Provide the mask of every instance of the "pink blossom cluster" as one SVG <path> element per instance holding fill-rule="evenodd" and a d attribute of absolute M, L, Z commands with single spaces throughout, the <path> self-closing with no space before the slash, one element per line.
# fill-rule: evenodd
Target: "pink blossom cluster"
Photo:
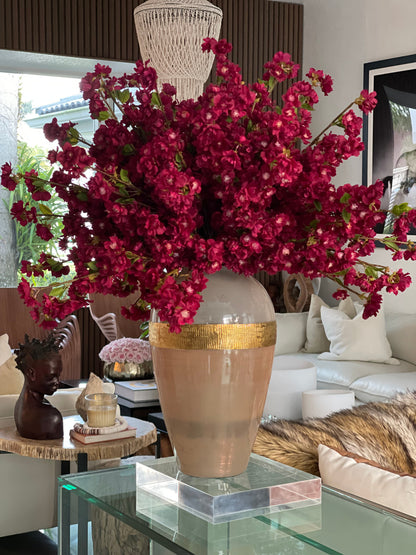
<path fill-rule="evenodd" d="M 101 122 L 91 144 L 86 143 L 71 122 L 59 125 L 55 119 L 44 127 L 46 137 L 60 145 L 47 156 L 55 170 L 49 182 L 68 206 L 59 243 L 62 249 L 70 248 L 68 260 L 75 266 L 76 277 L 54 294 L 36 297 L 25 278 L 18 287 L 34 318 L 47 328 L 72 311 L 88 304 L 88 294 L 98 292 L 122 297 L 140 289 L 140 301 L 123 309 L 126 317 L 136 320 L 148 319 L 150 306 L 159 311 L 160 320 L 169 322 L 172 331 L 180 331 L 181 325 L 193 322 L 208 275 L 224 267 L 247 276 L 259 271 L 301 273 L 309 277 L 327 276 L 346 289 L 358 287 L 367 303 L 365 317 L 378 311 L 382 288 L 396 293 L 409 285 L 409 276 L 361 261 L 375 249 L 375 226 L 386 217 L 380 210 L 381 183 L 366 187 L 347 184 L 337 189 L 331 183 L 340 163 L 364 150 L 360 136 L 362 121 L 352 109 L 355 105 L 366 114 L 376 106 L 375 94 L 364 91 L 314 140 L 310 134 L 311 113 L 319 99 L 317 89 L 326 95 L 332 90 L 332 78 L 313 67 L 303 80 L 294 82 L 283 96 L 280 107 L 271 98 L 270 93 L 276 83 L 295 78 L 298 68 L 287 53 L 278 52 L 265 66 L 264 77 L 254 84 L 244 84 L 238 67 L 227 58 L 232 47 L 224 40 L 204 39 L 203 50 L 216 54 L 217 79 L 197 100 L 176 101 L 174 87 L 165 83 L 158 93 L 157 74 L 149 64 L 138 61 L 131 74 L 114 78 L 109 67 L 98 65 L 80 81 L 84 98 L 89 100 L 91 117 Z M 48 239 L 50 214 L 38 214 L 23 203 L 14 205 L 12 215 L 23 225 L 34 223 L 39 236 Z M 2 185 L 11 190 L 22 177 L 33 196 L 42 197 L 43 183 L 33 174 L 15 175 L 8 163 L 2 167 Z M 45 256 L 37 262 L 24 262 L 23 271 L 28 277 L 50 270 L 55 277 L 66 274 L 69 265 Z M 403 208 L 396 223 L 397 235 L 384 244 L 398 257 L 398 242 L 404 242 L 408 228 L 416 223 L 416 212 Z M 113 102 L 122 114 L 119 120 L 112 109 Z M 414 246 L 407 247 L 413 258 Z"/>
<path fill-rule="evenodd" d="M 139 364 L 145 361 L 151 360 L 151 350 L 149 342 L 138 338 L 122 338 L 113 341 L 103 347 L 99 353 L 99 358 L 105 362 L 131 362 Z"/>

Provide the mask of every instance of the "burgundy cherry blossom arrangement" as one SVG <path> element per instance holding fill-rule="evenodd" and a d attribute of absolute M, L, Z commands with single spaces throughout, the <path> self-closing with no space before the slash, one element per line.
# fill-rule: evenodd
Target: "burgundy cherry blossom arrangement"
<path fill-rule="evenodd" d="M 310 133 L 311 112 L 318 101 L 317 88 L 327 95 L 332 89 L 332 78 L 312 68 L 303 80 L 294 83 L 284 95 L 278 107 L 269 96 L 275 84 L 295 77 L 299 68 L 287 54 L 279 52 L 265 66 L 264 78 L 253 84 L 244 84 L 238 67 L 227 59 L 232 46 L 224 40 L 205 39 L 202 49 L 215 53 L 218 79 L 196 100 L 176 101 L 174 88 L 166 83 L 158 93 L 156 70 L 139 60 L 130 75 L 114 78 L 108 66 L 98 65 L 80 81 L 84 98 L 89 100 L 91 117 L 101 122 L 91 144 L 83 139 L 72 121 L 58 126 L 56 119 L 44 126 L 45 137 L 60 144 L 47 155 L 55 170 L 49 182 L 68 206 L 58 246 L 69 254 L 65 262 L 43 254 L 37 263 L 23 262 L 22 273 L 41 277 L 48 269 L 56 278 L 69 273 L 68 261 L 75 266 L 75 278 L 56 285 L 49 294 L 36 295 L 25 278 L 19 285 L 20 294 L 31 309 L 34 319 L 46 327 L 88 303 L 88 294 L 96 292 L 125 296 L 139 290 L 137 303 L 124 309 L 124 315 L 135 320 L 148 319 L 150 307 L 158 310 L 161 320 L 169 322 L 173 331 L 180 331 L 180 326 L 193 321 L 208 276 L 223 267 L 248 276 L 258 271 L 300 273 L 311 278 L 325 275 L 343 287 L 335 295 L 341 299 L 349 289 L 359 288 L 362 300 L 366 302 L 365 317 L 378 312 L 383 288 L 396 294 L 410 285 L 410 275 L 364 261 L 375 250 L 375 226 L 386 218 L 379 208 L 384 185 L 380 182 L 368 187 L 347 184 L 336 189 L 331 182 L 340 163 L 364 150 L 360 136 L 362 121 L 353 111 L 354 105 L 367 114 L 376 105 L 375 94 L 364 91 L 313 140 Z M 394 258 L 416 258 L 415 245 L 407 240 L 407 229 L 416 223 L 416 212 L 405 205 L 393 208 L 396 218 L 393 235 L 382 240 Z M 50 239 L 50 223 L 55 216 L 46 207 L 38 213 L 28 205 L 16 203 L 11 212 L 21 225 L 34 224 L 39 237 Z M 48 200 L 44 182 L 32 173 L 17 175 L 8 163 L 2 167 L 2 184 L 11 191 L 22 178 L 34 200 Z"/>

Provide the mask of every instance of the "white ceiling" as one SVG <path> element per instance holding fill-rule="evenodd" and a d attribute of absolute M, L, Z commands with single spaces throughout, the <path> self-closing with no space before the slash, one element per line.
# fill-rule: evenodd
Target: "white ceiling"
<path fill-rule="evenodd" d="M 66 77 L 80 77 L 93 70 L 96 63 L 108 62 L 116 76 L 132 69 L 134 64 L 116 61 L 106 61 L 94 59 L 69 57 L 7 50 L 0 50 L 0 71 L 11 73 L 22 73 L 45 74 L 49 75 L 54 74 Z"/>

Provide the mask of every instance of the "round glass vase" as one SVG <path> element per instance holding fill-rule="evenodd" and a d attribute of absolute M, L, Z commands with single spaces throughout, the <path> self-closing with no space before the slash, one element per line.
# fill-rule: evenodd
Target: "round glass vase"
<path fill-rule="evenodd" d="M 245 471 L 261 419 L 271 373 L 276 337 L 276 323 L 273 303 L 263 286 L 255 278 L 242 276 L 225 269 L 209 276 L 207 286 L 202 293 L 203 300 L 192 325 L 185 325 L 179 334 L 169 332 L 169 324 L 159 321 L 157 313 L 153 311 L 149 329 L 153 366 L 163 414 L 170 440 L 174 448 L 180 470 L 184 473 L 192 476 L 213 478 L 237 475 Z"/>

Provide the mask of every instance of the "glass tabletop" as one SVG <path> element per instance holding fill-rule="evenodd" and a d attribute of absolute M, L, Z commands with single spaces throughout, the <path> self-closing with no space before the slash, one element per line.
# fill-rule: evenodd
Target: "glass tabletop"
<path fill-rule="evenodd" d="M 212 523 L 180 507 L 176 503 L 137 487 L 143 464 L 123 466 L 111 469 L 63 476 L 59 478 L 59 505 L 60 553 L 66 554 L 65 531 L 71 523 L 84 521 L 84 525 L 89 521 L 96 538 L 104 537 L 99 527 L 112 537 L 109 527 L 113 526 L 119 537 L 120 522 L 127 525 L 129 542 L 141 541 L 143 535 L 152 540 L 152 555 L 168 553 L 202 555 L 316 555 L 320 553 L 350 555 L 376 555 L 387 554 L 414 555 L 416 540 L 416 520 L 323 486 L 321 503 L 287 509 L 282 506 L 275 512 L 231 520 L 227 522 Z M 101 552 L 98 548 L 79 543 L 78 553 L 84 555 Z M 78 541 L 82 542 L 86 532 L 78 534 Z M 120 553 L 128 552 L 122 547 Z M 108 515 L 114 520 L 109 522 Z"/>

